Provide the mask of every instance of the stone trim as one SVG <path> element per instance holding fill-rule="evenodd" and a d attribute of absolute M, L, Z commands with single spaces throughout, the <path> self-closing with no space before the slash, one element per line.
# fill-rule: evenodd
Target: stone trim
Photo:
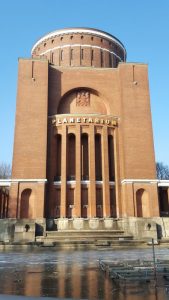
<path fill-rule="evenodd" d="M 151 179 L 123 179 L 121 182 L 121 184 L 125 184 L 138 183 L 152 184 L 157 183 L 157 184 L 160 188 L 160 186 L 166 187 L 164 186 L 169 187 L 169 180 L 165 180 Z"/>
<path fill-rule="evenodd" d="M 88 117 L 93 118 L 102 117 L 102 118 L 106 117 L 107 118 L 112 118 L 114 120 L 118 121 L 121 119 L 117 116 L 112 115 L 108 114 L 110 115 L 100 114 L 102 113 L 98 114 L 100 113 L 96 114 L 95 113 L 91 114 L 85 114 L 81 113 L 81 114 L 79 113 L 75 114 L 71 113 L 73 114 L 57 114 L 49 115 L 48 117 L 49 119 L 58 117 L 59 116 L 61 118 L 74 118 L 81 117 L 81 118 L 85 117 L 90 118 Z M 74 91 L 72 90 L 76 91 L 76 89 L 73 89 L 69 91 Z M 62 98 L 65 94 L 66 96 L 66 92 L 63 96 L 62 94 Z"/>
<path fill-rule="evenodd" d="M 90 180 L 81 180 L 81 184 L 90 184 Z M 76 184 L 76 180 L 71 180 L 73 181 L 67 181 L 67 184 Z M 61 181 L 54 181 L 53 184 L 57 186 L 57 185 L 61 185 Z M 116 182 L 111 181 L 109 181 L 109 185 L 113 185 L 114 187 L 115 183 Z M 103 184 L 103 181 L 95 181 L 97 185 L 98 184 Z"/>
<path fill-rule="evenodd" d="M 156 179 L 123 179 L 121 182 L 121 184 L 137 183 L 149 183 L 147 184 L 154 183 L 158 183 L 158 180 Z"/>
<path fill-rule="evenodd" d="M 24 182 L 36 182 L 40 183 L 47 182 L 47 179 L 0 179 L 0 186 L 9 186 L 13 183 Z"/>
<path fill-rule="evenodd" d="M 158 182 L 158 186 L 161 187 L 169 187 L 169 180 L 159 180 Z"/>

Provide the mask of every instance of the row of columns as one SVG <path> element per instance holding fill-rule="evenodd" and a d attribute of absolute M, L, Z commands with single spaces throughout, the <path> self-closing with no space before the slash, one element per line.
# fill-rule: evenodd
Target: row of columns
<path fill-rule="evenodd" d="M 88 135 L 89 157 L 89 174 L 90 182 L 89 186 L 88 205 L 88 217 L 96 217 L 96 175 L 95 168 L 96 170 L 95 159 L 95 126 L 90 124 Z M 108 139 L 108 130 L 107 126 L 103 126 L 101 134 L 102 169 L 103 181 L 102 179 L 103 201 L 103 217 L 108 217 L 111 215 L 110 208 L 110 193 L 109 174 Z M 74 202 L 75 212 L 75 217 L 81 217 L 81 155 L 81 128 L 80 124 L 76 124 L 76 130 L 75 137 L 76 135 L 75 144 L 75 150 L 76 156 L 75 160 L 76 164 L 75 168 L 76 176 L 75 197 Z M 61 196 L 60 217 L 66 217 L 66 207 L 67 185 L 67 151 L 70 151 L 67 148 L 67 140 L 68 132 L 66 124 L 65 126 L 62 126 L 62 136 L 61 159 L 62 162 L 61 167 Z M 114 141 L 115 144 L 115 138 Z"/>

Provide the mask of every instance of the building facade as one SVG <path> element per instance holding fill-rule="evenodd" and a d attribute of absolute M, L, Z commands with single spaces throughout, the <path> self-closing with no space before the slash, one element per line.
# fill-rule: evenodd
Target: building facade
<path fill-rule="evenodd" d="M 99 30 L 87 28 L 70 28 L 55 31 L 46 35 L 36 42 L 32 50 L 32 57 L 27 59 L 19 59 L 17 102 L 12 174 L 8 212 L 8 218 L 89 218 L 145 217 L 159 217 L 159 206 L 158 183 L 156 175 L 148 81 L 147 65 L 138 63 L 126 63 L 126 50 L 122 43 L 112 35 Z"/>

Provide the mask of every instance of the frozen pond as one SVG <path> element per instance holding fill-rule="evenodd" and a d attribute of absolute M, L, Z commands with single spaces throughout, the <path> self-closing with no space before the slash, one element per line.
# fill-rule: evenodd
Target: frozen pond
<path fill-rule="evenodd" d="M 142 299 L 151 300 L 159 299 L 162 300 L 169 299 L 169 282 L 165 282 L 165 286 L 161 285 L 156 290 L 152 284 L 147 284 L 143 283 L 137 286 L 132 286 L 127 289 L 121 289 L 117 286 L 113 285 L 112 281 L 99 269 L 99 259 L 133 259 L 143 258 L 152 259 L 152 249 L 128 250 L 109 250 L 105 249 L 93 250 L 62 250 L 46 249 L 42 249 L 23 251 L 0 251 L 0 294 L 13 295 L 56 297 L 60 299 L 91 299 L 138 300 Z M 156 250 L 156 258 L 169 259 L 169 249 Z"/>

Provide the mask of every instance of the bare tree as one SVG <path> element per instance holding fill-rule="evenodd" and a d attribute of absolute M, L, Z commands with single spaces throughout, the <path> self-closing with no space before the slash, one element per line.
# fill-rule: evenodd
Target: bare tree
<path fill-rule="evenodd" d="M 7 179 L 11 177 L 11 168 L 10 164 L 4 163 L 5 162 L 0 162 L 0 179 Z"/>
<path fill-rule="evenodd" d="M 169 179 L 169 166 L 166 165 L 161 162 L 157 162 L 156 165 L 157 178 L 160 180 L 164 180 L 167 179 L 165 180 Z"/>

